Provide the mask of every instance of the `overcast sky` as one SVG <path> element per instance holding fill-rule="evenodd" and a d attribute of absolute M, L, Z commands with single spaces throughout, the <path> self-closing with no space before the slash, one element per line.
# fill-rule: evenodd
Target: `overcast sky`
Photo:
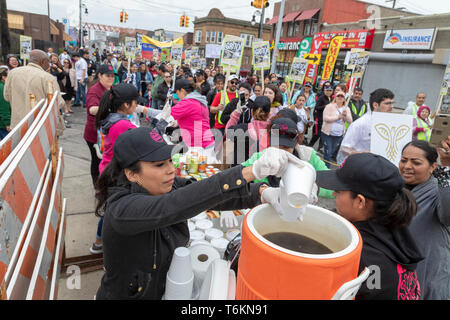
<path fill-rule="evenodd" d="M 172 31 L 179 31 L 184 32 L 193 31 L 193 21 L 195 17 L 205 17 L 211 8 L 215 7 L 220 9 L 226 17 L 241 19 L 250 21 L 256 9 L 250 6 L 251 0 L 230 0 L 224 1 L 208 0 L 93 0 L 83 0 L 89 13 L 85 15 L 83 10 L 83 21 L 95 23 L 150 30 L 161 28 Z M 78 0 L 6 0 L 8 9 L 20 11 L 24 11 L 43 14 L 47 14 L 47 1 L 50 3 L 50 14 L 52 19 L 61 21 L 66 17 L 72 25 L 78 25 L 79 17 Z M 423 14 L 442 13 L 450 12 L 450 0 L 427 0 L 425 5 L 423 0 L 397 0 L 397 7 L 405 7 L 410 11 Z M 191 21 L 189 28 L 179 28 L 179 17 L 184 12 L 189 16 Z M 128 23 L 124 24 L 119 22 L 119 13 L 122 9 L 126 10 L 129 16 Z M 273 4 L 280 0 L 270 0 L 270 5 L 265 16 L 271 18 L 273 13 Z M 392 2 L 388 3 L 384 0 L 368 0 L 367 2 L 388 6 L 392 6 Z"/>

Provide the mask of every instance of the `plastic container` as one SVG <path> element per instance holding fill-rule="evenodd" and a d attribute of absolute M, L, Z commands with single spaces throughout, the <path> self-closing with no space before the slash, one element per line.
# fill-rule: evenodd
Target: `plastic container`
<path fill-rule="evenodd" d="M 208 241 L 212 241 L 210 240 L 221 238 L 224 236 L 224 232 L 216 228 L 212 228 L 205 230 L 205 239 Z"/>
<path fill-rule="evenodd" d="M 208 229 L 211 229 L 213 226 L 213 222 L 211 220 L 207 219 L 200 219 L 195 222 L 196 229 L 200 230 L 204 232 Z"/>
<path fill-rule="evenodd" d="M 224 258 L 224 254 L 228 245 L 229 241 L 227 239 L 223 238 L 216 238 L 218 239 L 213 239 L 210 241 L 212 246 L 220 253 L 222 259 Z"/>
<path fill-rule="evenodd" d="M 283 221 L 270 205 L 266 204 L 254 208 L 245 216 L 242 226 L 242 236 L 241 249 L 238 267 L 236 299 L 241 300 L 282 299 L 286 300 L 293 299 L 331 299 L 342 284 L 354 279 L 358 276 L 359 265 L 362 246 L 362 239 L 356 228 L 347 220 L 328 210 L 310 205 L 306 207 L 302 222 L 298 221 L 290 222 Z M 309 237 L 327 246 L 334 253 L 328 254 L 307 254 L 286 249 L 267 240 L 264 235 L 274 232 L 293 232 Z"/>

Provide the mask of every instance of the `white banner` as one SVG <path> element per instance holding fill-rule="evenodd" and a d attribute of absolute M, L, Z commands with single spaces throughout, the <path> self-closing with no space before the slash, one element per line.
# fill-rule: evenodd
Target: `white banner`
<path fill-rule="evenodd" d="M 371 153 L 377 154 L 384 157 L 390 161 L 395 165 L 398 166 L 401 156 L 401 152 L 403 147 L 412 140 L 413 117 L 411 115 L 397 114 L 381 112 L 372 112 L 371 137 Z"/>
<path fill-rule="evenodd" d="M 434 28 L 428 29 L 416 29 L 394 30 L 387 31 L 386 34 L 383 46 L 384 49 L 404 49 L 427 50 L 432 50 L 433 48 L 436 32 Z"/>

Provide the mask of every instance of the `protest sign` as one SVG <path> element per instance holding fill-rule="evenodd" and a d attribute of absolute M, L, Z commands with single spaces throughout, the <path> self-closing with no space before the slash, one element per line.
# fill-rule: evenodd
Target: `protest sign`
<path fill-rule="evenodd" d="M 331 79 L 336 61 L 344 38 L 343 36 L 335 36 L 331 41 L 327 55 L 325 61 L 321 78 L 321 84 Z"/>
<path fill-rule="evenodd" d="M 352 48 L 350 52 L 349 59 L 349 60 L 347 64 L 347 69 L 352 70 L 354 70 L 355 64 L 356 64 L 360 54 L 360 52 L 364 51 L 364 49 L 356 48 Z"/>
<path fill-rule="evenodd" d="M 292 80 L 296 82 L 303 83 L 304 77 L 305 79 L 306 72 L 309 62 L 308 60 L 300 58 L 294 58 L 293 61 L 289 75 L 289 79 Z"/>
<path fill-rule="evenodd" d="M 225 35 L 222 46 L 221 65 L 225 68 L 223 69 L 236 72 L 240 69 L 242 58 L 244 46 L 244 39 L 236 36 L 229 35 Z"/>
<path fill-rule="evenodd" d="M 25 60 L 29 60 L 30 58 L 30 53 L 32 49 L 32 37 L 20 35 L 20 59 Z"/>
<path fill-rule="evenodd" d="M 125 37 L 125 56 L 130 59 L 134 59 L 135 58 L 136 50 L 137 43 L 136 38 L 129 37 Z"/>
<path fill-rule="evenodd" d="M 165 62 L 169 62 L 170 60 L 171 52 L 171 48 L 161 48 L 160 61 Z"/>
<path fill-rule="evenodd" d="M 175 66 L 181 66 L 183 49 L 183 45 L 181 44 L 175 44 L 175 42 L 172 46 L 171 53 L 170 63 L 174 65 Z"/>
<path fill-rule="evenodd" d="M 271 64 L 270 59 L 270 48 L 269 50 L 270 45 L 268 41 L 257 41 L 259 42 L 254 41 L 252 46 L 252 50 L 253 56 L 252 63 L 255 70 L 265 69 L 269 69 Z"/>
<path fill-rule="evenodd" d="M 221 59 L 220 58 L 222 47 L 221 45 L 213 44 L 206 44 L 205 49 L 205 58 L 217 59 Z"/>
<path fill-rule="evenodd" d="M 363 51 L 359 53 L 359 56 L 356 61 L 355 64 L 352 76 L 354 78 L 362 78 L 368 64 L 370 53 L 366 51 Z"/>
<path fill-rule="evenodd" d="M 442 86 L 440 91 L 440 95 L 443 96 L 447 95 L 449 90 L 448 90 L 450 86 L 450 58 L 444 74 L 444 76 Z"/>
<path fill-rule="evenodd" d="M 412 140 L 413 117 L 411 115 L 397 114 L 381 112 L 372 112 L 371 129 L 371 148 L 370 152 L 384 157 L 390 161 L 395 165 L 398 166 L 401 156 L 401 151 L 404 146 Z"/>

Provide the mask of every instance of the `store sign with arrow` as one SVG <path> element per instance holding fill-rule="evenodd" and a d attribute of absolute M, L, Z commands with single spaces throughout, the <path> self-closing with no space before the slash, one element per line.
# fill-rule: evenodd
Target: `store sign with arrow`
<path fill-rule="evenodd" d="M 309 60 L 310 64 L 319 65 L 321 57 L 321 54 L 313 54 L 309 53 L 304 55 L 304 59 Z"/>

